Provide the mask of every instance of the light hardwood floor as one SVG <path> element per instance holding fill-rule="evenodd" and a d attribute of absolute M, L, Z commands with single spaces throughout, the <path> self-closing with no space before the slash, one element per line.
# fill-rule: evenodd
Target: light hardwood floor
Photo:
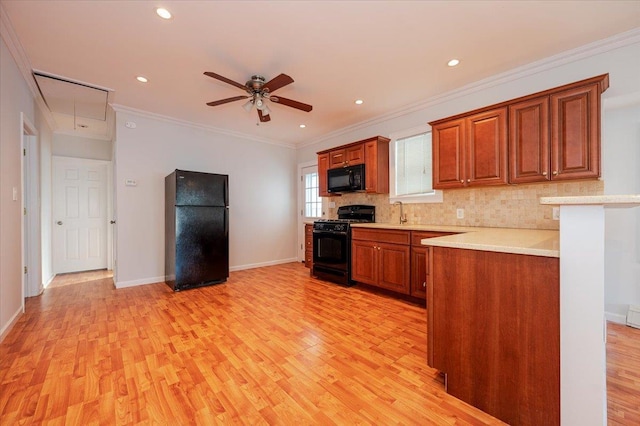
<path fill-rule="evenodd" d="M 175 293 L 162 283 L 115 290 L 110 278 L 45 290 L 43 296 L 27 299 L 27 310 L 0 345 L 0 424 L 7 424 L 319 424 L 377 424 L 501 424 L 498 420 L 445 394 L 441 375 L 426 366 L 426 315 L 425 308 L 354 288 L 347 288 L 310 278 L 306 268 L 296 263 L 231 273 L 228 283 Z M 640 330 L 615 325 L 609 327 L 608 362 L 610 424 L 638 424 L 638 411 Z"/>

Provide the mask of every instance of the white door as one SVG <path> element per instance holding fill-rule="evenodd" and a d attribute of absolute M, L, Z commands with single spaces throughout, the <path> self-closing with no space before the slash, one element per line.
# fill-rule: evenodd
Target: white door
<path fill-rule="evenodd" d="M 322 199 L 319 195 L 319 185 L 317 164 L 304 164 L 299 166 L 300 174 L 300 194 L 299 198 L 300 210 L 300 220 L 298 226 L 298 260 L 304 261 L 305 252 L 304 239 L 304 224 L 312 222 L 322 217 L 323 211 Z"/>
<path fill-rule="evenodd" d="M 107 268 L 107 184 L 107 164 L 101 161 L 54 157 L 53 226 L 53 263 L 54 273 L 61 273 L 100 269 Z"/>

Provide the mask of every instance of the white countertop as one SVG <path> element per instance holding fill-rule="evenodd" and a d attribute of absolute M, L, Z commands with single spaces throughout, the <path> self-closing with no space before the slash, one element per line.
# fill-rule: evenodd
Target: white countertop
<path fill-rule="evenodd" d="M 377 223 L 363 224 L 351 224 L 352 227 L 358 227 L 380 229 L 390 229 L 414 231 L 450 232 L 458 234 L 420 240 L 423 245 L 463 249 L 509 253 L 550 257 L 559 257 L 559 232 L 554 230 L 470 227 L 439 225 L 406 225 Z"/>
<path fill-rule="evenodd" d="M 606 207 L 631 207 L 640 206 L 640 195 L 596 195 L 592 196 L 577 196 L 555 197 L 540 197 L 540 204 L 547 205 L 603 205 Z"/>

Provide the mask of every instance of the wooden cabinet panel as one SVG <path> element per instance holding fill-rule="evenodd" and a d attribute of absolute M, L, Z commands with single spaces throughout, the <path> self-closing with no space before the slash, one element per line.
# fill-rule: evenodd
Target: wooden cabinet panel
<path fill-rule="evenodd" d="M 415 297 L 426 298 L 426 285 L 428 273 L 428 259 L 429 247 L 423 246 L 421 247 L 411 247 L 411 295 Z"/>
<path fill-rule="evenodd" d="M 469 117 L 466 124 L 467 132 L 466 147 L 465 151 L 467 160 L 466 168 L 466 182 L 469 186 L 486 185 L 506 184 L 508 180 L 507 171 L 507 108 L 500 108 L 495 110 L 483 112 Z"/>
<path fill-rule="evenodd" d="M 378 286 L 404 294 L 410 294 L 410 282 L 409 278 L 410 272 L 410 247 L 406 245 L 377 243 L 379 268 L 378 273 L 379 278 L 377 284 Z"/>
<path fill-rule="evenodd" d="M 560 410 L 559 259 L 534 256 L 432 247 L 430 279 L 428 286 L 428 357 L 430 365 L 446 373 L 447 392 L 510 424 L 558 425 L 560 420 Z"/>
<path fill-rule="evenodd" d="M 464 150 L 465 120 L 460 119 L 438 124 L 433 126 L 432 133 L 433 182 L 433 187 L 439 189 L 463 187 L 465 181 L 464 166 Z"/>
<path fill-rule="evenodd" d="M 551 95 L 550 100 L 552 120 L 551 124 L 552 168 L 552 179 L 557 180 L 588 178 L 596 178 L 600 176 L 600 104 L 599 87 L 596 83 L 586 87 L 580 87 Z"/>
<path fill-rule="evenodd" d="M 345 151 L 346 150 L 343 149 L 339 150 L 335 150 L 330 152 L 329 155 L 329 168 L 333 168 L 342 167 L 345 165 L 346 161 Z"/>
<path fill-rule="evenodd" d="M 365 169 L 365 181 L 367 193 L 389 193 L 389 139 L 377 137 L 364 143 Z"/>
<path fill-rule="evenodd" d="M 544 181 L 551 179 L 550 170 L 549 105 L 548 95 L 543 97 L 521 102 L 509 106 L 509 143 L 510 175 L 509 182 L 514 183 L 524 183 Z"/>
<path fill-rule="evenodd" d="M 319 196 L 324 197 L 331 196 L 332 194 L 328 192 L 328 179 L 327 172 L 329 168 L 329 153 L 318 154 L 318 168 L 319 190 Z"/>
<path fill-rule="evenodd" d="M 410 243 L 410 231 L 383 229 L 376 229 L 352 227 L 352 239 L 357 240 L 363 240 L 384 243 L 400 244 L 409 245 Z"/>
<path fill-rule="evenodd" d="M 305 267 L 312 268 L 313 258 L 313 224 L 305 224 Z"/>
<path fill-rule="evenodd" d="M 377 248 L 374 242 L 364 241 L 352 240 L 352 269 L 351 274 L 352 280 L 368 284 L 375 285 L 378 279 Z"/>

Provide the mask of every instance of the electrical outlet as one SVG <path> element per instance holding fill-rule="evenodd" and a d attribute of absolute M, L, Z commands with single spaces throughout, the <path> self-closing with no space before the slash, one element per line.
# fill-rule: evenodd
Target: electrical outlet
<path fill-rule="evenodd" d="M 459 209 L 456 210 L 456 215 L 457 219 L 463 219 L 464 217 L 464 209 L 459 208 Z"/>
<path fill-rule="evenodd" d="M 560 218 L 560 208 L 558 207 L 553 207 L 553 211 L 552 216 L 553 220 L 559 220 Z"/>

